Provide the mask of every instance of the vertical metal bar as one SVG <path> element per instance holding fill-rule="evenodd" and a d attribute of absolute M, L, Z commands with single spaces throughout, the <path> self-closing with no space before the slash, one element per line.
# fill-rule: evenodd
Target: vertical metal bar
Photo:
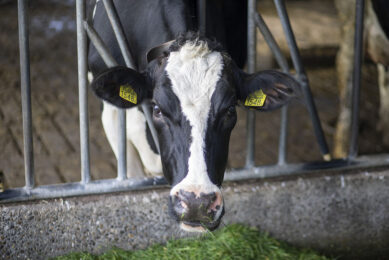
<path fill-rule="evenodd" d="M 256 68 L 256 29 L 254 15 L 255 17 L 256 7 L 256 0 L 248 0 L 248 19 L 247 23 L 248 27 L 247 44 L 248 44 L 247 53 L 247 67 L 248 73 L 254 73 Z"/>
<path fill-rule="evenodd" d="M 365 0 L 356 0 L 355 27 L 354 50 L 354 59 L 353 80 L 352 99 L 352 103 L 351 110 L 352 108 L 351 123 L 350 145 L 349 150 L 349 158 L 352 159 L 356 157 L 358 152 L 358 143 L 359 121 L 359 112 L 361 80 L 361 70 L 363 51 L 363 32 L 364 16 L 364 12 Z"/>
<path fill-rule="evenodd" d="M 287 138 L 288 118 L 288 105 L 285 105 L 281 110 L 281 118 L 280 133 L 279 137 L 278 154 L 278 165 L 283 165 L 286 163 L 287 145 Z"/>
<path fill-rule="evenodd" d="M 90 166 L 89 135 L 88 112 L 87 78 L 87 42 L 86 33 L 83 27 L 83 22 L 85 19 L 85 0 L 77 0 L 76 5 L 77 33 L 77 45 L 78 67 L 78 76 L 79 98 L 80 141 L 81 161 L 81 181 L 84 185 L 90 181 Z"/>
<path fill-rule="evenodd" d="M 204 36 L 205 34 L 206 36 L 206 0 L 199 0 L 197 1 L 198 7 L 197 5 L 198 15 L 198 25 L 200 34 Z"/>
<path fill-rule="evenodd" d="M 255 159 L 255 112 L 251 110 L 247 111 L 247 118 L 246 127 L 247 131 L 246 148 L 246 162 L 245 166 L 246 168 L 250 168 L 254 167 Z"/>
<path fill-rule="evenodd" d="M 284 0 L 274 0 L 278 14 L 280 18 L 286 37 L 287 42 L 290 49 L 291 55 L 292 60 L 297 74 L 297 78 L 301 84 L 307 107 L 309 113 L 311 118 L 314 130 L 319 146 L 321 152 L 323 156 L 323 159 L 327 161 L 331 159 L 327 143 L 321 125 L 318 115 L 309 86 L 309 82 L 302 64 L 296 41 L 291 27 L 288 15 L 286 11 L 285 4 Z"/>
<path fill-rule="evenodd" d="M 254 14 L 256 11 L 256 0 L 248 0 L 248 19 L 247 23 L 248 27 L 247 36 L 247 69 L 248 73 L 254 73 L 256 68 L 256 30 L 254 18 Z M 246 127 L 247 131 L 246 148 L 246 167 L 250 168 L 254 166 L 255 156 L 255 112 L 250 110 L 247 113 L 247 123 Z"/>
<path fill-rule="evenodd" d="M 29 47 L 29 32 L 28 27 L 27 0 L 18 0 L 18 16 L 19 38 L 20 60 L 21 86 L 22 111 L 23 125 L 24 151 L 25 175 L 25 188 L 30 189 L 34 187 L 34 161 L 33 150 L 32 127 L 31 97 L 30 72 Z"/>
<path fill-rule="evenodd" d="M 119 118 L 118 131 L 118 174 L 117 178 L 120 180 L 126 179 L 127 175 L 127 167 L 126 146 L 127 142 L 126 137 L 126 114 L 124 109 L 118 109 L 118 120 Z M 108 50 L 108 49 L 93 27 L 92 27 L 86 22 L 84 22 L 84 26 L 89 37 L 92 42 L 96 48 L 97 51 L 100 55 L 108 67 L 112 67 L 117 66 L 117 63 L 112 56 Z"/>
<path fill-rule="evenodd" d="M 278 64 L 281 68 L 284 73 L 289 73 L 289 67 L 286 59 L 270 31 L 265 22 L 259 13 L 255 12 L 255 22 L 276 59 Z M 287 105 L 282 108 L 281 113 L 281 121 L 279 141 L 278 152 L 278 165 L 283 165 L 286 163 L 287 145 L 287 139 L 288 117 L 288 107 Z"/>
<path fill-rule="evenodd" d="M 118 16 L 111 0 L 103 0 L 107 14 L 113 29 L 115 35 L 117 40 L 124 59 L 127 66 L 131 68 L 136 69 L 133 61 L 132 56 L 128 48 L 128 45 L 125 39 L 123 30 L 119 21 Z M 118 112 L 119 123 L 118 128 L 118 174 L 117 178 L 120 180 L 123 180 L 127 178 L 127 154 L 126 121 L 126 111 L 123 109 L 119 109 Z"/>
<path fill-rule="evenodd" d="M 118 42 L 123 57 L 125 61 L 126 66 L 135 70 L 137 70 L 133 57 L 128 47 L 128 43 L 125 36 L 124 31 L 115 7 L 112 0 L 103 0 L 104 5 L 106 10 L 115 35 Z M 156 129 L 153 123 L 151 115 L 146 104 L 142 103 L 141 107 L 144 113 L 147 123 L 149 127 L 155 144 L 157 148 L 158 152 L 160 151 L 158 138 Z"/>
<path fill-rule="evenodd" d="M 117 179 L 120 180 L 125 180 L 127 177 L 127 152 L 126 148 L 127 148 L 126 127 L 126 111 L 123 109 L 118 109 L 118 115 L 119 119 L 118 132 L 119 137 L 118 140 L 118 173 Z"/>

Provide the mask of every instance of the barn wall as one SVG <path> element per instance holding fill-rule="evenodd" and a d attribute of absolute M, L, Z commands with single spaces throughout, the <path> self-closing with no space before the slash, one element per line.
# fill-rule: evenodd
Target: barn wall
<path fill-rule="evenodd" d="M 259 227 L 276 237 L 298 246 L 309 247 L 335 255 L 347 255 L 349 259 L 380 257 L 389 256 L 389 170 L 372 170 L 355 172 L 330 172 L 296 177 L 249 181 L 238 183 L 225 183 L 224 188 L 226 211 L 223 223 L 244 223 Z M 168 238 L 185 236 L 168 216 L 167 207 L 168 188 L 161 188 L 156 190 L 129 192 L 118 194 L 110 194 L 0 205 L 0 259 L 28 258 L 36 259 L 65 254 L 74 251 L 87 251 L 99 253 L 113 246 L 129 249 L 143 248 L 153 243 L 166 241 Z"/>

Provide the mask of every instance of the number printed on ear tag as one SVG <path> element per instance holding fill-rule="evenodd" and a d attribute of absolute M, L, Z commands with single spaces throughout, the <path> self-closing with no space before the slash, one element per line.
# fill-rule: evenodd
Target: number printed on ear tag
<path fill-rule="evenodd" d="M 252 93 L 246 98 L 245 103 L 244 105 L 247 106 L 258 107 L 262 107 L 264 104 L 267 95 L 264 93 L 263 93 L 262 89 L 261 89 Z"/>
<path fill-rule="evenodd" d="M 121 88 L 120 89 L 119 96 L 124 99 L 134 104 L 137 104 L 137 95 L 136 93 L 130 85 L 123 85 L 119 87 Z"/>

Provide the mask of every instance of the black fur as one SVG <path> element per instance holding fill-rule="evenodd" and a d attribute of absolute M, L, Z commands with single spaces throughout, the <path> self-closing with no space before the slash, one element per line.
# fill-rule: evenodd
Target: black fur
<path fill-rule="evenodd" d="M 211 39 L 207 37 L 202 36 L 197 32 L 192 31 L 188 31 L 179 35 L 175 41 L 172 44 L 169 49 L 170 52 L 179 51 L 182 46 L 186 43 L 188 42 L 195 43 L 195 45 L 198 45 L 205 42 L 207 45 L 209 50 L 213 52 L 213 51 L 220 52 L 225 52 L 225 51 L 222 45 L 214 38 Z"/>
<path fill-rule="evenodd" d="M 158 105 L 162 115 L 158 116 L 153 112 L 154 124 L 158 133 L 161 151 L 162 164 L 164 175 L 170 184 L 174 185 L 180 182 L 185 176 L 188 171 L 188 159 L 190 155 L 189 149 L 191 142 L 191 127 L 188 120 L 186 119 L 181 110 L 181 106 L 178 99 L 171 89 L 171 84 L 170 80 L 165 73 L 161 73 L 154 87 L 152 103 Z"/>
<path fill-rule="evenodd" d="M 115 0 L 114 3 L 123 26 L 130 50 L 135 60 L 136 69 L 140 71 L 145 70 L 147 66 L 146 55 L 147 51 L 163 43 L 174 39 L 180 35 L 190 31 L 198 31 L 197 21 L 198 23 L 196 0 L 119 0 Z M 207 0 L 207 21 L 206 36 L 210 38 L 217 39 L 231 55 L 240 68 L 244 67 L 246 56 L 247 8 L 247 1 L 225 0 L 221 1 L 217 0 Z M 93 21 L 94 27 L 111 51 L 114 58 L 121 65 L 125 65 L 120 50 L 104 8 L 102 1 L 98 1 L 95 16 Z M 90 69 L 95 75 L 106 69 L 106 67 L 93 45 L 90 43 L 88 56 Z M 91 20 L 93 6 L 88 2 L 88 20 Z"/>
<path fill-rule="evenodd" d="M 152 88 L 147 83 L 145 77 L 141 74 L 131 69 L 119 66 L 109 69 L 95 77 L 91 84 L 91 88 L 98 97 L 118 107 L 123 108 L 130 108 L 135 106 L 144 100 L 149 99 L 152 95 Z M 131 86 L 133 90 L 137 93 L 137 97 L 138 103 L 136 104 L 127 101 L 119 96 L 120 86 L 127 85 Z"/>

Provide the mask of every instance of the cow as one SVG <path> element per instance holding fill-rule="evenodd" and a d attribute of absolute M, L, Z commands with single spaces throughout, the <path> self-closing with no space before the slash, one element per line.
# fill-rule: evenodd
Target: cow
<path fill-rule="evenodd" d="M 368 0 L 366 3 L 364 34 L 365 50 L 372 60 L 377 64 L 379 93 L 380 97 L 379 114 L 379 121 L 376 128 L 381 131 L 383 144 L 389 147 L 389 119 L 388 115 L 389 111 L 389 20 L 387 16 L 389 12 L 389 2 L 385 0 Z M 335 2 L 342 28 L 342 34 L 340 46 L 337 56 L 336 63 L 338 83 L 338 88 L 340 92 L 340 109 L 334 141 L 334 157 L 343 158 L 347 156 L 348 142 L 350 133 L 351 119 L 351 88 L 352 84 L 353 58 L 355 10 L 355 0 L 341 0 Z"/>
<path fill-rule="evenodd" d="M 127 130 L 128 168 L 130 176 L 137 175 L 136 171 L 157 175 L 163 174 L 170 185 L 169 208 L 171 216 L 179 222 L 182 229 L 189 231 L 213 230 L 217 228 L 224 213 L 224 201 L 221 190 L 227 160 L 230 135 L 237 121 L 236 107 L 238 104 L 259 111 L 270 111 L 280 107 L 297 95 L 298 83 L 290 75 L 271 70 L 250 74 L 241 70 L 238 65 L 243 60 L 239 54 L 240 50 L 231 51 L 233 56 L 228 54 L 226 47 L 219 43 L 216 39 L 227 45 L 228 41 L 220 37 L 220 33 L 203 36 L 196 32 L 193 5 L 194 1 L 166 0 L 119 0 L 114 2 L 122 22 L 128 42 L 138 70 L 125 67 L 120 51 L 101 2 L 97 4 L 94 17 L 94 26 L 120 65 L 108 70 L 92 45 L 89 51 L 89 67 L 93 75 L 91 87 L 96 95 L 104 101 L 102 116 L 103 125 L 112 148 L 117 156 L 117 128 L 117 108 L 127 109 Z M 136 106 L 143 102 L 147 102 L 158 135 L 160 155 L 157 151 L 147 128 L 143 114 Z M 222 28 L 223 23 L 217 20 L 217 16 L 208 20 L 207 28 Z M 209 1 L 208 5 L 226 3 L 230 1 Z M 238 36 L 240 32 L 236 31 L 233 37 Z"/>

